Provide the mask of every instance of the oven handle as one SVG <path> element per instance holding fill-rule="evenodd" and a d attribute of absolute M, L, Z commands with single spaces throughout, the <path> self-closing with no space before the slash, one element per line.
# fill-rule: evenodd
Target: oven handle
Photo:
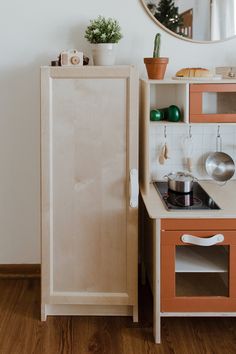
<path fill-rule="evenodd" d="M 182 243 L 186 243 L 201 246 L 211 246 L 220 243 L 224 241 L 224 235 L 222 234 L 217 234 L 213 236 L 206 238 L 199 237 L 190 235 L 189 234 L 185 234 L 181 236 Z"/>

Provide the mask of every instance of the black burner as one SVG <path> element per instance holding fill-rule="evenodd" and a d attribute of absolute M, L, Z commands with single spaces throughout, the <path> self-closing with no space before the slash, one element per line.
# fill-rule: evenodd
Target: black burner
<path fill-rule="evenodd" d="M 161 197 L 168 211 L 169 210 L 193 210 L 210 209 L 214 209 L 216 210 L 220 208 L 198 183 L 199 182 L 194 182 L 193 190 L 191 193 L 183 194 L 173 192 L 168 189 L 168 182 L 154 182 L 154 185 Z"/>
<path fill-rule="evenodd" d="M 171 204 L 182 207 L 186 207 L 196 205 L 200 205 L 202 204 L 201 200 L 196 197 L 194 197 L 192 193 L 190 193 L 188 194 L 180 195 L 176 197 L 171 200 L 171 199 L 169 196 L 167 199 Z"/>

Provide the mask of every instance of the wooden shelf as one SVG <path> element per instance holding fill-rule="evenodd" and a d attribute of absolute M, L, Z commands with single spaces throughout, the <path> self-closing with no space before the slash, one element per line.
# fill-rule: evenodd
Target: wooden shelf
<path fill-rule="evenodd" d="M 176 246 L 176 257 L 175 272 L 178 273 L 223 273 L 228 272 L 228 254 L 225 248 L 222 246 L 200 247 L 202 246 Z"/>
<path fill-rule="evenodd" d="M 182 116 L 181 121 L 174 123 L 179 123 L 183 122 L 187 123 L 189 120 L 189 86 L 180 84 L 178 82 L 174 85 L 172 81 L 171 83 L 161 86 L 157 83 L 148 86 L 149 95 L 148 96 L 148 100 L 147 105 L 148 103 L 149 110 L 167 107 L 171 105 L 175 105 L 179 107 Z"/>
<path fill-rule="evenodd" d="M 167 125 L 166 126 L 170 125 L 168 126 L 175 125 L 184 125 L 188 124 L 188 123 L 181 121 L 176 122 L 164 121 L 151 121 L 150 119 L 150 124 L 155 124 L 163 126 Z"/>
<path fill-rule="evenodd" d="M 182 84 L 184 85 L 192 83 L 195 84 L 218 84 L 216 83 L 223 84 L 221 83 L 228 84 L 235 84 L 236 82 L 236 80 L 234 79 L 225 79 L 217 80 L 213 79 L 213 80 L 209 78 L 209 80 L 203 79 L 202 81 L 200 80 L 197 81 L 193 79 L 194 80 L 189 79 L 183 80 L 181 78 L 181 80 L 170 78 L 166 78 L 162 80 L 151 80 L 147 78 L 141 78 L 141 81 L 145 82 L 149 84 Z"/>

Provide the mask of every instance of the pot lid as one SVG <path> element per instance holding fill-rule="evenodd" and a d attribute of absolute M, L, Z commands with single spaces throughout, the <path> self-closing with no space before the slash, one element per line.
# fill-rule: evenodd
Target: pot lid
<path fill-rule="evenodd" d="M 176 181 L 185 182 L 189 181 L 190 182 L 194 180 L 194 177 L 190 174 L 186 172 L 173 172 L 167 175 L 167 177 L 171 180 Z"/>

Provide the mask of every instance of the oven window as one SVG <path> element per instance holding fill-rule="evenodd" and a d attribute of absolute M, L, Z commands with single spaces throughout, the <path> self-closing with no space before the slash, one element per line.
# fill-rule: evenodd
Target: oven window
<path fill-rule="evenodd" d="M 235 114 L 236 112 L 236 108 L 235 104 L 236 98 L 236 92 L 204 92 L 202 96 L 202 113 L 205 114 Z"/>
<path fill-rule="evenodd" d="M 175 261 L 175 292 L 177 297 L 190 296 L 229 296 L 229 246 L 221 246 L 223 245 L 206 247 L 200 246 L 186 246 L 176 246 Z"/>

